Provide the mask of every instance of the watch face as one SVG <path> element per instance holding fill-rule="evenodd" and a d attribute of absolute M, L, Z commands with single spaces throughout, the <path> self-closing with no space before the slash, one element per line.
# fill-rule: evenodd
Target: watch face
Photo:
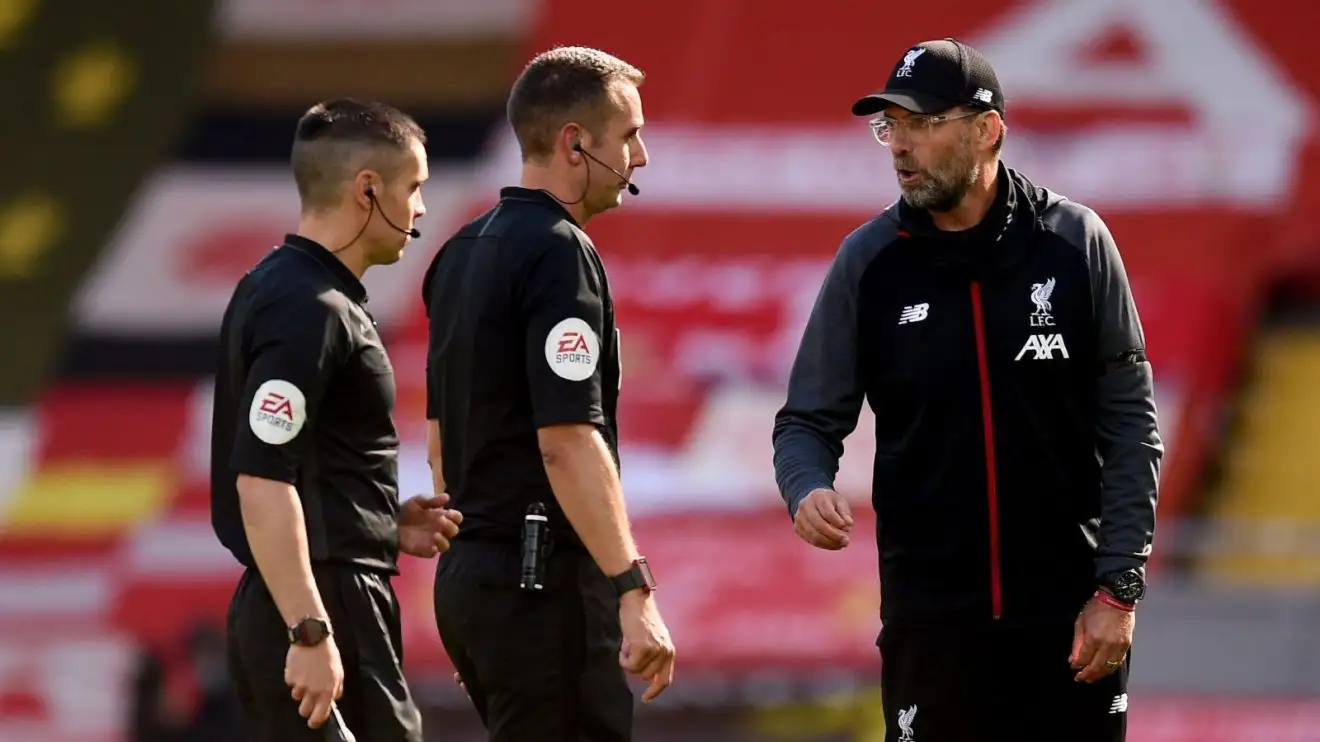
<path fill-rule="evenodd" d="M 653 589 L 656 585 L 656 583 L 648 563 L 645 559 L 640 559 L 636 562 L 644 582 L 648 589 Z"/>
<path fill-rule="evenodd" d="M 1126 602 L 1133 603 L 1142 598 L 1144 594 L 1144 585 L 1139 574 L 1129 570 L 1114 576 L 1112 580 L 1111 588 L 1118 599 Z"/>
<path fill-rule="evenodd" d="M 323 621 L 312 619 L 305 619 L 297 624 L 292 631 L 296 643 L 305 646 L 314 646 L 323 641 L 329 634 L 328 627 Z"/>

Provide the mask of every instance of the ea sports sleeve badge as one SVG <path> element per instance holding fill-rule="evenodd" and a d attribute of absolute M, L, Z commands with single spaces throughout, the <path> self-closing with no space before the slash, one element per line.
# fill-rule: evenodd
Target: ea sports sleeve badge
<path fill-rule="evenodd" d="M 249 425 L 253 433 L 259 440 L 272 445 L 283 445 L 297 437 L 306 420 L 306 401 L 303 392 L 295 385 L 285 380 L 273 379 L 261 384 L 253 398 L 249 414 Z"/>
<path fill-rule="evenodd" d="M 559 377 L 572 381 L 583 381 L 592 377 L 598 365 L 600 353 L 600 342 L 595 332 L 587 322 L 579 318 L 569 318 L 561 321 L 554 326 L 547 335 L 545 343 L 545 358 L 550 369 Z"/>

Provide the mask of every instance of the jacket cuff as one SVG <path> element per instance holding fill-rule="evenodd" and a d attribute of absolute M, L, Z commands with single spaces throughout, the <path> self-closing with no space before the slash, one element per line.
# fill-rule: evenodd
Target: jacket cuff
<path fill-rule="evenodd" d="M 1098 582 L 1104 576 L 1132 569 L 1138 570 L 1144 581 L 1145 577 L 1145 561 L 1135 557 L 1131 557 L 1107 555 L 1095 559 L 1095 577 Z"/>

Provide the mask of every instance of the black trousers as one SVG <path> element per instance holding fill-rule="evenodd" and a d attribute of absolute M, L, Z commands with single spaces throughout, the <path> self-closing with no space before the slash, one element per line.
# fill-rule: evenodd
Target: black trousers
<path fill-rule="evenodd" d="M 1126 732 L 1127 682 L 1130 661 L 1106 677 L 1091 684 L 1078 682 L 1068 661 L 1074 635 L 1072 624 L 1037 627 L 950 628 L 885 626 L 878 641 L 882 659 L 882 695 L 886 728 L 885 742 L 1124 742 Z"/>
<path fill-rule="evenodd" d="M 628 742 L 631 738 L 633 696 L 618 660 L 621 641 L 618 598 L 609 582 L 587 554 L 562 549 L 549 556 L 544 591 L 534 593 L 519 589 L 520 556 L 517 544 L 458 540 L 439 561 L 435 583 L 435 611 L 440 636 L 493 742 Z"/>
<path fill-rule="evenodd" d="M 289 644 L 286 626 L 257 570 L 249 568 L 240 580 L 230 606 L 228 618 L 228 651 L 231 676 L 243 707 L 249 742 L 338 742 L 353 738 L 358 742 L 422 742 L 421 718 L 402 673 L 401 631 L 398 604 L 388 576 L 346 567 L 317 565 L 313 571 L 331 622 L 345 673 L 343 694 L 336 704 L 351 738 L 339 728 L 335 718 L 317 730 L 309 729 L 283 678 Z"/>

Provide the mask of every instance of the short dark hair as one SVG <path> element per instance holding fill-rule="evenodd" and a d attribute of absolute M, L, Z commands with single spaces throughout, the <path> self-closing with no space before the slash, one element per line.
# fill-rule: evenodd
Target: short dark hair
<path fill-rule="evenodd" d="M 299 119 L 292 148 L 291 165 L 304 213 L 336 206 L 342 196 L 342 188 L 361 168 L 368 167 L 378 170 L 384 178 L 389 178 L 397 167 L 395 155 L 408 150 L 414 142 L 426 144 L 425 132 L 410 116 L 389 105 L 344 98 L 315 104 Z"/>
<path fill-rule="evenodd" d="M 513 85 L 507 104 L 507 117 L 519 143 L 523 161 L 543 158 L 552 154 L 554 138 L 566 123 L 579 122 L 595 136 L 602 135 L 612 85 L 621 82 L 640 86 L 646 78 L 640 69 L 603 51 L 585 47 L 557 47 L 536 56 L 527 64 Z"/>

